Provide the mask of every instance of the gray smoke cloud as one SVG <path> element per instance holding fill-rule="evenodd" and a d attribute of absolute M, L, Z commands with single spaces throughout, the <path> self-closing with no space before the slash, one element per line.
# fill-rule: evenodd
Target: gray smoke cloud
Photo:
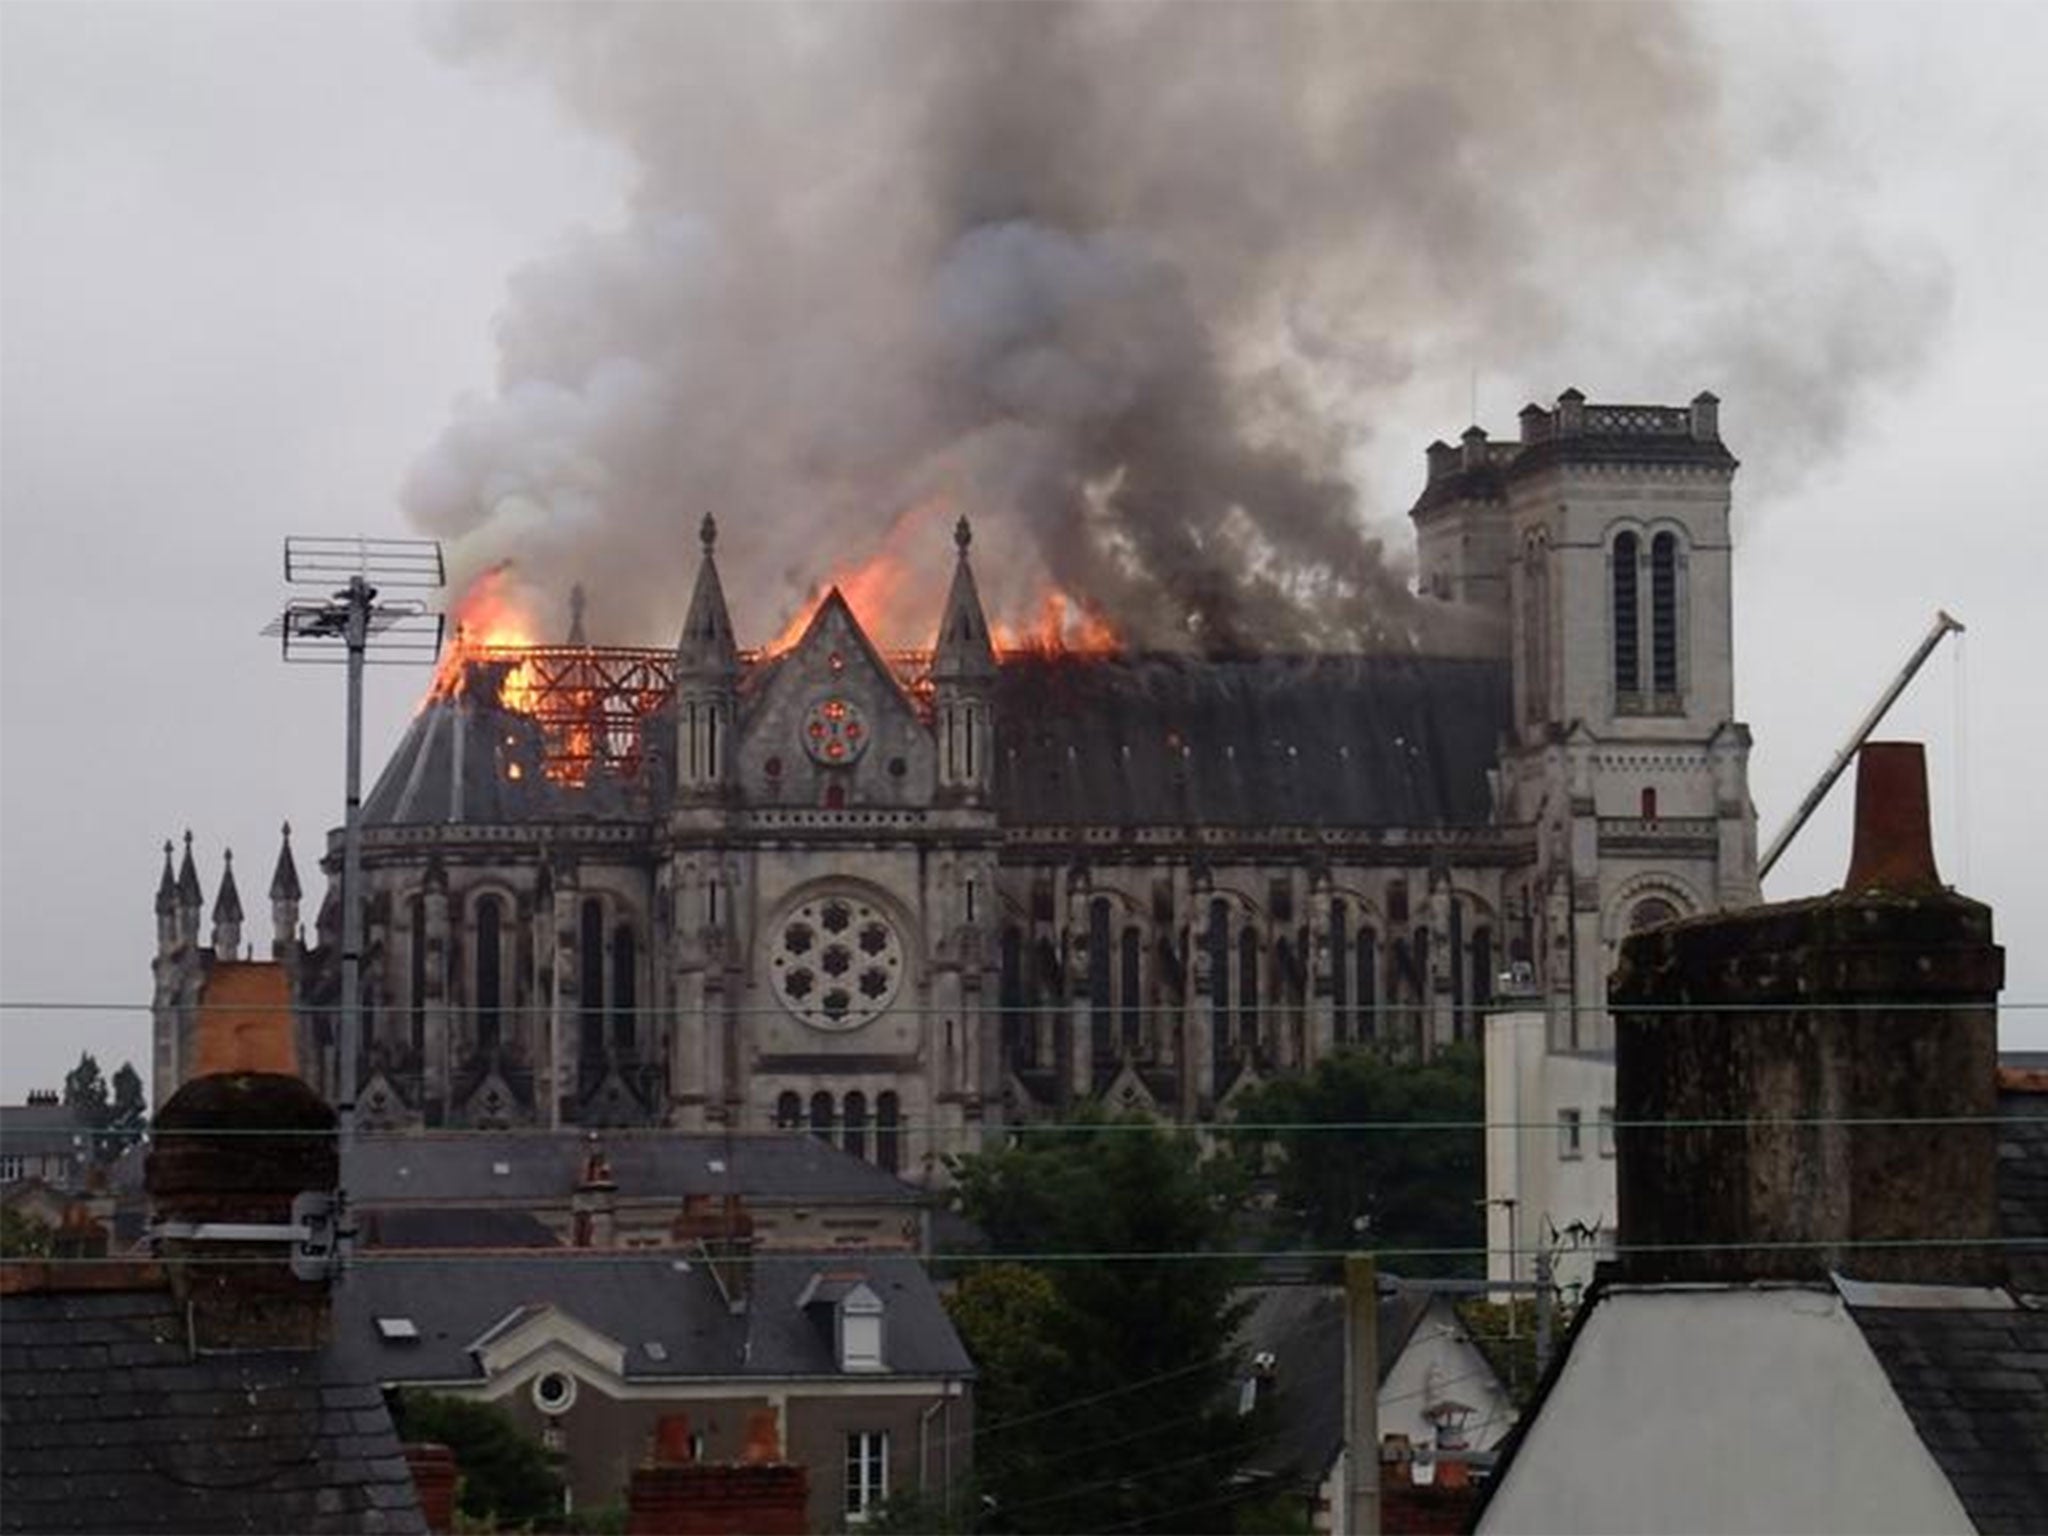
<path fill-rule="evenodd" d="M 680 619 L 701 513 L 715 510 L 741 638 L 761 641 L 820 579 L 886 551 L 906 576 L 893 610 L 867 614 L 892 644 L 924 641 L 936 619 L 955 512 L 972 517 L 984 596 L 1014 622 L 1051 581 L 1146 645 L 1198 649 L 1454 647 L 1474 637 L 1459 617 L 1413 595 L 1395 513 L 1366 495 L 1375 423 L 1400 419 L 1419 382 L 1468 369 L 1614 399 L 1617 379 L 1678 399 L 1710 385 L 1764 429 L 1737 444 L 1756 473 L 1783 474 L 1838 444 L 1860 394 L 1920 362 L 1946 301 L 1943 274 L 1874 233 L 1848 204 L 1822 118 L 1773 124 L 1763 145 L 1728 113 L 1715 50 L 1687 12 L 1652 5 L 987 4 L 490 6 L 435 13 L 435 46 L 465 64 L 533 71 L 633 159 L 636 193 L 623 228 L 580 237 L 517 276 L 501 321 L 496 392 L 463 404 L 402 491 L 413 520 L 452 541 L 459 574 L 507 557 L 554 612 L 572 580 L 590 587 L 592 638 L 660 644 Z M 1392 446 L 1420 472 L 1419 441 Z"/>

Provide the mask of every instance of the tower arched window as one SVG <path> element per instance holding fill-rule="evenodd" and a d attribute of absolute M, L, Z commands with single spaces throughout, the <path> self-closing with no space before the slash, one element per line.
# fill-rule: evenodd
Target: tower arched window
<path fill-rule="evenodd" d="M 576 958 L 578 1013 L 579 1057 L 585 1064 L 602 1060 L 604 1053 L 603 1035 L 604 1009 L 604 917 L 602 904 L 596 897 L 584 899 L 580 909 L 579 941 Z"/>
<path fill-rule="evenodd" d="M 1540 536 L 1531 539 L 1524 547 L 1522 605 L 1524 676 L 1523 702 L 1525 719 L 1531 722 L 1541 721 L 1547 714 L 1549 695 L 1548 639 L 1549 625 L 1549 578 L 1547 545 Z"/>
<path fill-rule="evenodd" d="M 621 925 L 614 933 L 611 959 L 613 979 L 611 993 L 612 1042 L 614 1053 L 623 1059 L 632 1059 L 636 1054 L 637 1026 L 636 1012 L 637 994 L 637 941 L 631 925 Z"/>
<path fill-rule="evenodd" d="M 803 1104 L 800 1096 L 795 1091 L 785 1091 L 778 1097 L 775 1122 L 778 1129 L 791 1130 L 800 1128 L 803 1123 Z"/>
<path fill-rule="evenodd" d="M 1650 562 L 1651 614 L 1651 687 L 1661 709 L 1678 708 L 1679 681 L 1678 538 L 1671 531 L 1658 532 L 1651 541 Z"/>
<path fill-rule="evenodd" d="M 1001 941 L 1001 966 L 999 988 L 999 1001 L 1004 1061 L 1013 1064 L 1028 1064 L 1027 1047 L 1034 1038 L 1026 1019 L 1027 995 L 1022 931 L 1012 923 L 1004 928 Z"/>
<path fill-rule="evenodd" d="M 1217 1049 L 1224 1050 L 1230 1037 L 1230 977 L 1229 916 L 1227 903 L 1219 898 L 1210 903 L 1207 942 L 1211 990 L 1213 1035 Z"/>
<path fill-rule="evenodd" d="M 878 1095 L 876 1106 L 876 1163 L 886 1171 L 893 1173 L 900 1171 L 901 1149 L 900 1113 L 898 1096 L 893 1092 L 886 1091 Z"/>
<path fill-rule="evenodd" d="M 830 1141 L 835 1117 L 833 1099 L 829 1093 L 821 1091 L 812 1095 L 810 1102 L 810 1129 L 813 1135 Z"/>
<path fill-rule="evenodd" d="M 479 1052 L 487 1053 L 497 1050 L 501 1041 L 502 1017 L 502 901 L 496 895 L 485 895 L 478 900 L 475 909 L 475 976 L 476 1044 Z"/>
<path fill-rule="evenodd" d="M 867 1159 L 868 1112 L 865 1096 L 859 1091 L 846 1094 L 843 1104 L 842 1127 L 842 1145 L 848 1153 L 863 1160 Z"/>
<path fill-rule="evenodd" d="M 1624 531 L 1614 539 L 1611 554 L 1611 640 L 1614 684 L 1618 707 L 1638 706 L 1642 689 L 1640 646 L 1640 619 L 1639 586 L 1640 541 L 1634 532 Z"/>

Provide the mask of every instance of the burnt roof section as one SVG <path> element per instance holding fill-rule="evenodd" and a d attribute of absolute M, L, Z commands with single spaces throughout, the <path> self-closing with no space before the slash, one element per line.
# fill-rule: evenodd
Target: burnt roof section
<path fill-rule="evenodd" d="M 752 1202 L 826 1201 L 924 1205 L 928 1198 L 922 1190 L 809 1134 L 698 1135 L 659 1133 L 606 1135 L 602 1145 L 622 1200 L 737 1194 Z M 352 1149 L 348 1174 L 351 1201 L 360 1206 L 442 1201 L 463 1205 L 567 1199 L 581 1181 L 589 1146 L 580 1136 L 466 1132 L 362 1136 Z"/>
<path fill-rule="evenodd" d="M 2048 1532 L 2048 1313 L 2026 1308 L 1857 1308 L 1851 1313 L 1922 1441 L 1949 1481 L 1976 1529 L 1984 1533 Z"/>
<path fill-rule="evenodd" d="M 1510 670 L 1503 660 L 1435 657 L 1314 656 L 1213 660 L 1165 656 L 1115 657 L 1011 656 L 1001 668 L 996 705 L 996 800 L 1010 824 L 1200 824 L 1224 826 L 1301 823 L 1363 827 L 1478 826 L 1492 818 L 1488 775 L 1510 721 Z"/>
<path fill-rule="evenodd" d="M 425 1528 L 408 1468 L 377 1385 L 340 1372 L 332 1351 L 189 1354 L 183 1315 L 166 1290 L 9 1293 L 0 1299 L 0 1404 L 4 1404 L 6 1455 L 0 1465 L 0 1532 L 423 1532 Z"/>
<path fill-rule="evenodd" d="M 466 1254 L 382 1262 L 366 1255 L 336 1295 L 336 1347 L 356 1371 L 387 1383 L 484 1379 L 473 1343 L 516 1315 L 521 1323 L 545 1308 L 565 1313 L 623 1346 L 628 1379 L 725 1378 L 748 1376 L 841 1376 L 831 1334 L 803 1311 L 798 1300 L 825 1265 L 811 1258 L 753 1258 L 747 1308 L 735 1314 L 707 1263 L 679 1251 L 565 1251 L 554 1256 L 494 1255 L 488 1263 Z M 832 1257 L 831 1273 L 858 1274 L 885 1303 L 884 1356 L 889 1374 L 900 1376 L 968 1376 L 974 1370 L 921 1263 L 907 1256 L 863 1253 Z M 391 1340 L 376 1324 L 379 1317 L 409 1319 L 418 1337 Z"/>
<path fill-rule="evenodd" d="M 364 826 L 644 820 L 649 816 L 645 792 L 598 771 L 580 788 L 557 784 L 544 773 L 545 745 L 540 725 L 530 716 L 502 707 L 487 691 L 484 697 L 433 698 L 417 713 L 363 804 Z M 478 679 L 486 690 L 500 684 L 508 663 L 471 663 L 466 676 Z"/>

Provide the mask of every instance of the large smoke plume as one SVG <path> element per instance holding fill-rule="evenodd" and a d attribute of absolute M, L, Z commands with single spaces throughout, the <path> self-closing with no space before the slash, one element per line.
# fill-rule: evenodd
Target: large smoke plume
<path fill-rule="evenodd" d="M 1520 387 L 1581 385 L 1598 398 L 1716 388 L 1746 426 L 1738 448 L 1768 475 L 1834 444 L 1860 391 L 1919 360 L 1944 300 L 1941 274 L 1889 255 L 1851 207 L 1819 121 L 1744 125 L 1723 99 L 1716 50 L 1687 13 L 1650 5 L 987 4 L 492 6 L 437 15 L 438 42 L 455 58 L 531 68 L 634 159 L 636 194 L 623 228 L 578 239 L 517 277 L 501 325 L 496 395 L 466 404 L 407 481 L 408 511 L 471 568 L 506 557 L 553 598 L 579 579 L 591 588 L 593 639 L 666 641 L 680 616 L 701 513 L 715 510 L 742 638 L 761 639 L 818 578 L 887 546 L 922 570 L 902 612 L 872 615 L 896 644 L 922 641 L 935 620 L 953 510 L 970 514 L 990 606 L 1013 611 L 1049 581 L 1102 610 L 1139 643 L 1207 649 L 1443 645 L 1452 639 L 1410 593 L 1389 506 L 1370 505 L 1371 459 L 1390 449 L 1420 474 L 1414 398 L 1477 366 Z"/>

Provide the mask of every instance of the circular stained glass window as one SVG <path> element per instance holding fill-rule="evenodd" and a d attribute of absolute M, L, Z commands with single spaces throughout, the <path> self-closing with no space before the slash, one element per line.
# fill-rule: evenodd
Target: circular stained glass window
<path fill-rule="evenodd" d="M 833 894 L 804 903 L 783 914 L 769 942 L 769 970 L 776 995 L 791 1014 L 813 1028 L 838 1032 L 860 1028 L 884 1012 L 896 994 L 907 962 L 902 943 L 892 921 L 880 910 L 857 898 Z"/>
<path fill-rule="evenodd" d="M 848 765 L 859 757 L 867 746 L 870 729 L 864 713 L 856 703 L 842 696 L 830 695 L 815 701 L 808 711 L 801 728 L 804 747 L 814 760 L 827 765 Z"/>

